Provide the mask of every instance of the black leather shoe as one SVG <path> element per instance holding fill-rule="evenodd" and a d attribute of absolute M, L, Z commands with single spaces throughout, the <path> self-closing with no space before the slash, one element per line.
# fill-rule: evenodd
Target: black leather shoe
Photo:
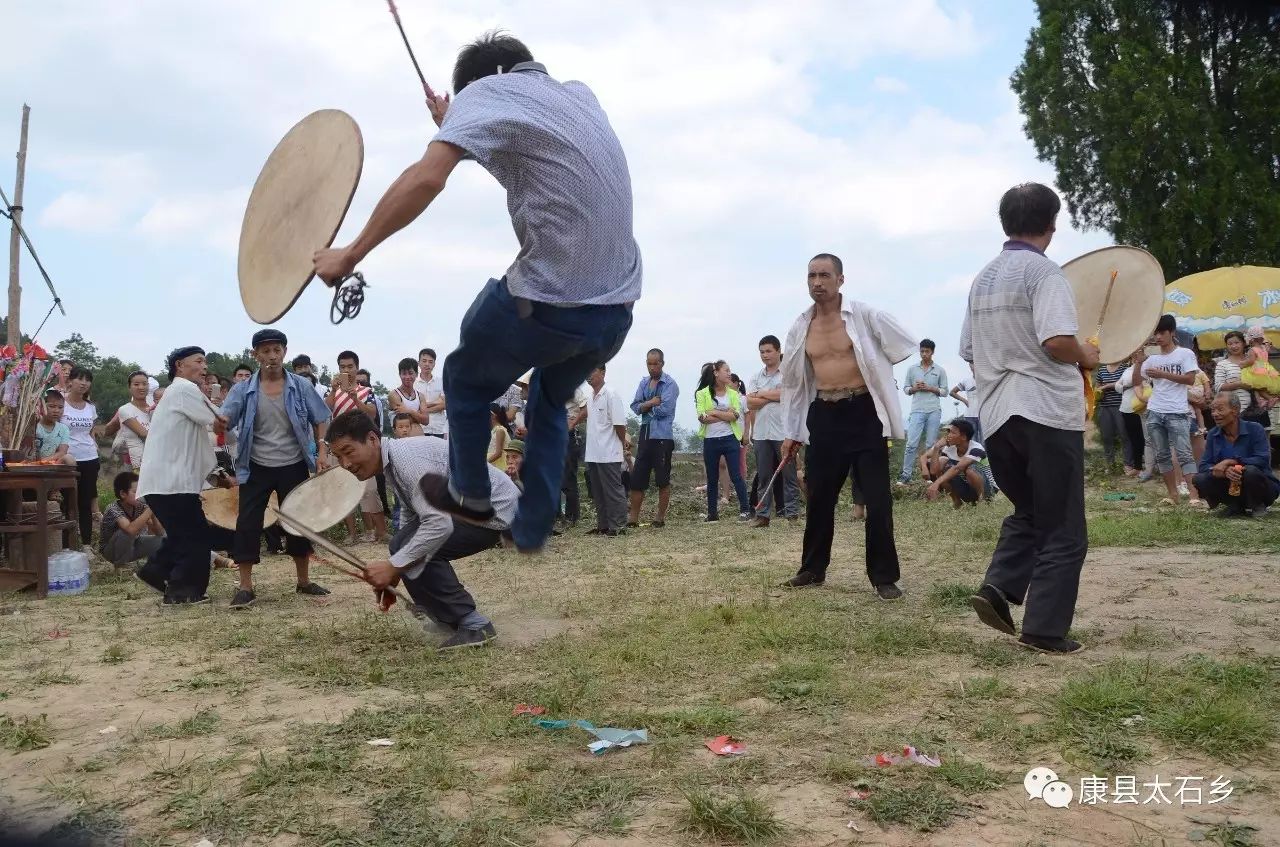
<path fill-rule="evenodd" d="M 419 485 L 424 496 L 430 505 L 461 520 L 476 524 L 486 524 L 494 518 L 495 513 L 491 505 L 481 509 L 470 508 L 456 502 L 450 492 L 447 477 L 435 474 L 426 474 L 421 479 Z"/>
<path fill-rule="evenodd" d="M 992 585 L 983 585 L 977 593 L 970 598 L 970 603 L 981 621 L 990 627 L 1006 634 L 1012 635 L 1016 634 L 1016 627 L 1011 612 L 1009 604 L 1001 592 Z"/>
<path fill-rule="evenodd" d="M 903 593 L 899 587 L 895 584 L 890 583 L 875 586 L 876 592 L 880 599 L 885 600 L 897 600 L 902 598 Z"/>
<path fill-rule="evenodd" d="M 781 584 L 781 587 L 794 589 L 797 588 L 822 586 L 825 582 L 825 577 L 820 577 L 809 571 L 801 571 L 795 576 Z"/>

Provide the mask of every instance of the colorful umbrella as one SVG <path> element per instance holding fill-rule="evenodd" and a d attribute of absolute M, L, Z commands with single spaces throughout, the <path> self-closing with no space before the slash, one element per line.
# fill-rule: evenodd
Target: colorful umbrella
<path fill-rule="evenodd" d="M 1261 324 L 1273 345 L 1280 346 L 1280 268 L 1236 265 L 1193 274 L 1175 281 L 1167 286 L 1165 304 L 1167 311 L 1176 317 L 1179 328 L 1195 334 L 1202 350 L 1225 348 L 1224 334 L 1231 330 L 1243 330 L 1250 325 Z"/>

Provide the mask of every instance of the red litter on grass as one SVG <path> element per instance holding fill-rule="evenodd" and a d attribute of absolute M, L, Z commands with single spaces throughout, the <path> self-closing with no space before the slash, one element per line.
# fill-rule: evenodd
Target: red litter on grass
<path fill-rule="evenodd" d="M 919 752 L 913 746 L 904 746 L 901 755 L 883 752 L 864 759 L 864 764 L 876 767 L 884 767 L 906 763 L 915 763 L 930 767 L 941 767 L 940 757 L 932 757 Z"/>
<path fill-rule="evenodd" d="M 746 753 L 746 745 L 729 735 L 723 735 L 705 742 L 704 746 L 716 755 L 721 756 L 738 755 L 742 755 Z"/>
<path fill-rule="evenodd" d="M 547 710 L 543 706 L 530 705 L 521 703 L 515 706 L 513 710 L 513 716 L 539 716 L 545 714 Z"/>
<path fill-rule="evenodd" d="M 50 639 L 56 639 L 68 637 L 70 633 L 68 630 L 59 627 L 48 632 L 46 636 Z"/>

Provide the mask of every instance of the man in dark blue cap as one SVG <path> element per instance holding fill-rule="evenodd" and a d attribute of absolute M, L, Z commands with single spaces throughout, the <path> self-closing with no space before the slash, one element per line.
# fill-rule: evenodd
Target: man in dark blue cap
<path fill-rule="evenodd" d="M 148 503 L 166 531 L 160 549 L 134 572 L 141 580 L 164 595 L 164 606 L 171 607 L 205 603 L 210 569 L 211 533 L 198 495 L 217 467 L 207 428 L 216 421 L 215 409 L 198 386 L 204 382 L 207 369 L 204 350 L 194 345 L 176 349 L 167 357 L 169 384 L 153 415 L 148 437 L 148 461 L 143 465 L 138 484 L 139 494 L 148 498 Z M 231 480 L 223 475 L 212 479 L 217 485 L 231 486 Z"/>
<path fill-rule="evenodd" d="M 260 542 L 267 503 L 274 492 L 280 502 L 319 467 L 323 470 L 328 464 L 327 446 L 324 439 L 330 412 L 306 378 L 284 370 L 287 340 L 285 334 L 272 327 L 255 332 L 251 344 L 260 369 L 253 377 L 235 385 L 221 405 L 219 426 L 238 428 L 239 448 L 235 464 L 236 476 L 240 485 L 239 512 L 232 556 L 239 569 L 240 583 L 230 605 L 234 609 L 249 607 L 255 600 L 251 568 L 260 561 Z M 310 541 L 286 533 L 285 552 L 293 558 L 297 573 L 297 594 L 323 597 L 331 592 L 309 580 Z M 317 458 L 313 461 L 309 448 L 313 438 L 317 446 Z"/>

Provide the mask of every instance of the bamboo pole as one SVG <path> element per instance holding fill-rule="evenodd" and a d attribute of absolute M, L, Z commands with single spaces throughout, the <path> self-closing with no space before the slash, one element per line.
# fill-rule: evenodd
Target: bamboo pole
<path fill-rule="evenodd" d="M 21 289 L 19 277 L 20 251 L 20 236 L 30 108 L 23 104 L 19 147 L 17 155 L 16 175 L 12 213 L 12 222 L 10 238 L 10 253 L 8 299 L 7 343 L 17 349 L 21 349 L 20 313 L 21 303 Z"/>

